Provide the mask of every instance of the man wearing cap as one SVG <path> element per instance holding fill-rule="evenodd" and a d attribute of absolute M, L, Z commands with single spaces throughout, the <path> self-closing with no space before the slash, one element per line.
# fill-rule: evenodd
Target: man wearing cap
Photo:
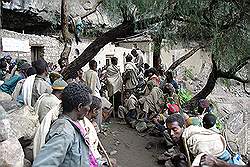
<path fill-rule="evenodd" d="M 37 101 L 34 106 L 34 110 L 37 115 L 38 113 L 39 118 L 39 122 L 41 123 L 46 114 L 55 106 L 59 105 L 61 102 L 61 96 L 62 92 L 67 85 L 67 84 L 63 79 L 59 78 L 53 83 L 52 88 L 53 90 L 51 94 L 47 93 L 42 94 Z"/>

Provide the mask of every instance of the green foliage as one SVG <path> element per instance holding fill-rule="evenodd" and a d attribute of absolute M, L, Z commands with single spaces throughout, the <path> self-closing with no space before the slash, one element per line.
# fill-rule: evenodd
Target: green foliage
<path fill-rule="evenodd" d="M 192 68 L 187 69 L 189 68 L 185 68 L 184 74 L 186 77 L 191 79 L 192 81 L 194 78 L 194 76 L 192 70 L 193 72 Z"/>
<path fill-rule="evenodd" d="M 168 5 L 167 1 L 157 0 L 104 0 L 104 2 L 103 4 L 112 18 L 116 18 L 118 22 L 128 18 L 123 18 L 124 15 L 122 14 L 127 13 L 127 16 L 134 16 L 134 19 L 137 20 L 142 19 L 156 15 L 164 15 L 162 14 L 166 13 L 167 5 Z"/>
<path fill-rule="evenodd" d="M 222 78 L 221 81 L 223 84 L 224 85 L 228 88 L 226 89 L 230 89 L 231 83 L 232 82 L 228 79 L 226 79 Z"/>
<path fill-rule="evenodd" d="M 180 91 L 178 93 L 181 105 L 186 103 L 187 102 L 192 99 L 192 92 L 190 90 L 186 89 L 180 89 Z"/>
<path fill-rule="evenodd" d="M 214 55 L 218 68 L 224 71 L 234 67 L 237 61 L 250 54 L 249 41 L 249 32 L 247 32 L 247 16 L 246 12 L 247 7 L 246 0 L 238 1 L 229 0 L 225 1 L 213 0 L 175 0 L 177 1 L 169 0 L 165 1 L 159 0 L 104 0 L 104 6 L 109 12 L 117 23 L 120 23 L 125 20 L 131 19 L 136 21 L 139 20 L 144 20 L 147 18 L 156 17 L 162 19 L 157 23 L 147 26 L 148 28 L 140 31 L 146 31 L 156 36 L 160 36 L 164 39 L 166 39 L 168 44 L 175 44 L 179 42 L 189 43 L 190 41 L 203 42 L 211 42 L 207 49 Z M 145 20 L 145 24 L 152 24 L 146 21 Z"/>

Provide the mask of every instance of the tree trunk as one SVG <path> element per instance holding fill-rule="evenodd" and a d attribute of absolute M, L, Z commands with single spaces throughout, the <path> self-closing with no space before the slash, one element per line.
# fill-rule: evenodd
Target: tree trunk
<path fill-rule="evenodd" d="M 81 55 L 72 62 L 70 64 L 66 70 L 63 73 L 64 78 L 67 79 L 71 75 L 69 74 L 73 74 L 76 72 L 89 62 L 92 58 L 93 59 L 100 50 L 102 48 L 107 44 L 110 42 L 114 42 L 118 41 L 117 38 L 124 38 L 130 36 L 134 34 L 134 23 L 131 21 L 127 22 L 125 22 L 118 26 L 105 33 L 101 36 L 95 39 L 84 51 Z"/>
<path fill-rule="evenodd" d="M 215 56 L 212 56 L 212 60 L 213 64 L 212 70 L 210 74 L 206 84 L 204 88 L 189 101 L 185 104 L 184 103 L 184 108 L 189 109 L 187 110 L 191 110 L 198 106 L 198 101 L 201 99 L 205 99 L 213 90 L 215 86 L 216 82 L 218 78 L 218 73 L 217 73 L 218 71 L 216 63 L 213 57 Z"/>
<path fill-rule="evenodd" d="M 161 53 L 161 47 L 162 37 L 159 35 L 155 37 L 153 37 L 154 48 L 153 53 L 153 67 L 157 69 L 157 70 L 160 69 L 161 61 L 160 55 Z"/>
<path fill-rule="evenodd" d="M 61 60 L 63 58 L 66 58 L 68 60 L 69 55 L 71 51 L 72 41 L 68 26 L 68 5 L 69 1 L 67 0 L 62 0 L 61 3 L 62 3 L 61 6 L 61 20 L 62 32 L 64 43 L 64 48 L 60 56 Z"/>
<path fill-rule="evenodd" d="M 193 53 L 196 53 L 200 48 L 201 50 L 202 46 L 197 46 L 191 50 L 186 54 L 171 64 L 171 65 L 168 69 L 167 71 L 171 71 L 175 70 L 175 68 L 181 64 L 183 62 L 189 58 L 195 54 Z"/>

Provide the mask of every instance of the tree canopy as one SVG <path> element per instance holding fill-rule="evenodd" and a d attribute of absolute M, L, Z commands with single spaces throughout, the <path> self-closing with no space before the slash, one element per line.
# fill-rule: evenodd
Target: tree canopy
<path fill-rule="evenodd" d="M 232 78 L 245 83 L 249 81 L 245 79 L 240 78 L 235 75 L 247 62 L 250 59 L 248 43 L 249 45 L 249 33 L 247 25 L 249 14 L 247 8 L 249 2 L 245 0 L 168 0 L 164 1 L 160 0 L 102 0 L 102 6 L 112 19 L 114 23 L 114 28 L 97 38 L 80 56 L 80 57 L 71 63 L 68 69 L 65 73 L 66 77 L 70 73 L 80 68 L 79 63 L 83 66 L 96 55 L 101 48 L 108 43 L 118 41 L 118 38 L 125 38 L 143 32 L 160 36 L 168 41 L 168 44 L 175 44 L 181 42 L 187 43 L 195 41 L 202 44 L 206 43 L 206 48 L 211 54 L 213 59 L 213 63 L 216 67 L 216 73 L 220 72 L 215 78 L 222 77 Z"/>
<path fill-rule="evenodd" d="M 229 70 L 237 62 L 245 57 L 249 56 L 249 34 L 247 31 L 247 18 L 249 15 L 247 12 L 247 2 L 244 0 L 241 1 L 237 0 L 173 0 L 164 1 L 160 0 L 105 0 L 104 5 L 111 16 L 119 23 L 130 20 L 136 21 L 141 20 L 145 20 L 144 24 L 148 25 L 146 29 L 141 30 L 141 27 L 135 27 L 135 30 L 140 31 L 146 31 L 159 34 L 171 44 L 179 42 L 188 42 L 192 41 L 201 42 L 210 42 L 208 49 L 214 56 L 218 67 L 223 70 Z M 156 21 L 153 25 L 150 21 L 150 18 L 154 18 Z"/>

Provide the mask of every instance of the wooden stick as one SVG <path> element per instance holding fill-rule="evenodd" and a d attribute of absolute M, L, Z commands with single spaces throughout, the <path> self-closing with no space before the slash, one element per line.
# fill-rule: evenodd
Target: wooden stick
<path fill-rule="evenodd" d="M 105 156 L 108 162 L 109 166 L 110 167 L 112 167 L 112 165 L 109 157 L 101 142 L 100 143 L 100 139 L 98 143 L 100 147 L 104 153 Z"/>
<path fill-rule="evenodd" d="M 187 145 L 186 138 L 183 138 L 184 145 L 187 155 L 188 163 L 188 167 L 191 167 L 191 161 L 189 151 Z"/>
<path fill-rule="evenodd" d="M 112 101 L 114 110 L 113 111 L 113 116 L 115 119 L 115 109 L 114 98 L 115 94 L 113 94 Z"/>

